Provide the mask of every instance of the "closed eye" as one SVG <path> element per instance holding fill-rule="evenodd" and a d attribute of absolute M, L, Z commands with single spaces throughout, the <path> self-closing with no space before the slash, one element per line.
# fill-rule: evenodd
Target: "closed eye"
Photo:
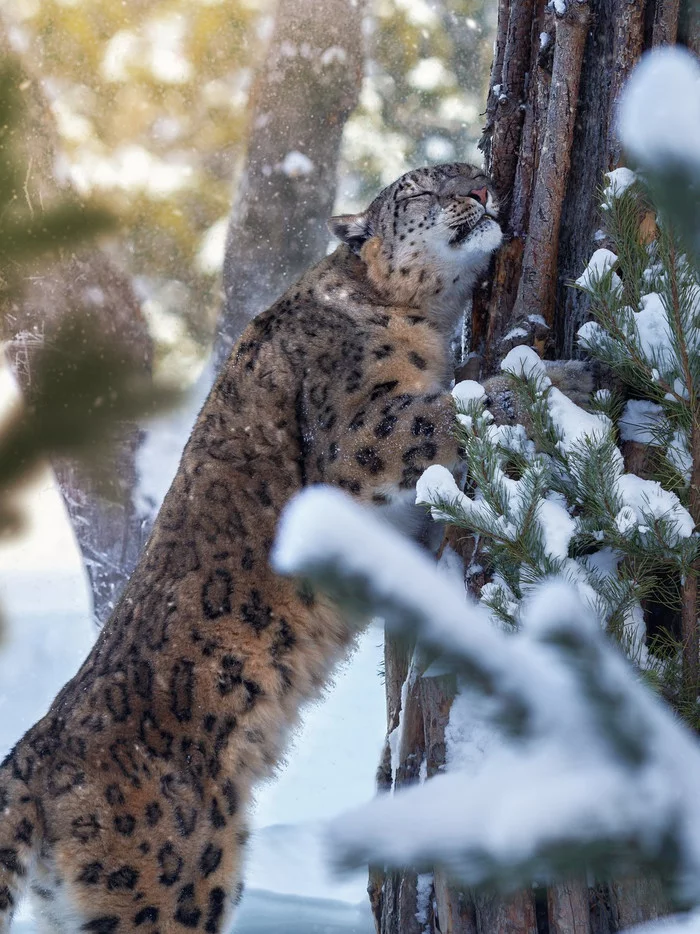
<path fill-rule="evenodd" d="M 435 193 L 429 190 L 423 190 L 414 192 L 397 199 L 398 203 L 421 197 L 435 197 Z"/>

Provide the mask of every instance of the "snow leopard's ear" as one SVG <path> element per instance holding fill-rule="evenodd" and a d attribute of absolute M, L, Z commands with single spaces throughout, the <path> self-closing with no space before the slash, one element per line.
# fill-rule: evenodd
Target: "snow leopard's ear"
<path fill-rule="evenodd" d="M 333 235 L 350 246 L 354 251 L 358 253 L 363 244 L 371 235 L 370 230 L 369 219 L 365 213 L 334 216 L 328 220 L 328 228 Z"/>

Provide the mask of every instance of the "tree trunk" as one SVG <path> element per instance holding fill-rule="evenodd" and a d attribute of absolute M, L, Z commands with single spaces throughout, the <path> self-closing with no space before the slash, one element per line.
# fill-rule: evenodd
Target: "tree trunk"
<path fill-rule="evenodd" d="M 483 141 L 487 166 L 507 206 L 506 241 L 496 260 L 489 289 L 476 294 L 472 312 L 472 349 L 482 356 L 482 378 L 496 373 L 503 357 L 516 343 L 531 343 L 547 355 L 562 359 L 574 357 L 576 332 L 587 317 L 586 297 L 567 284 L 580 275 L 596 245 L 602 174 L 620 164 L 621 152 L 614 130 L 614 107 L 625 80 L 644 48 L 678 40 L 697 52 L 700 45 L 700 21 L 693 0 L 665 0 L 572 0 L 560 14 L 549 9 L 544 0 L 499 0 L 498 30 Z M 545 934 L 609 934 L 664 914 L 667 909 L 656 879 L 607 880 L 591 887 L 585 879 L 561 881 L 540 896 L 532 888 L 508 896 L 467 892 L 437 869 L 433 881 L 433 911 L 419 929 L 420 934 Z M 422 690 L 425 680 L 398 682 L 397 644 L 387 641 L 386 669 L 395 673 L 386 683 L 388 705 L 395 723 L 401 721 L 404 737 L 395 783 L 399 785 L 410 761 L 410 772 L 428 775 L 427 750 L 443 747 L 451 697 L 433 680 L 429 691 Z M 400 929 L 387 915 L 384 900 L 401 891 L 417 910 L 413 872 L 383 875 L 375 868 L 370 885 L 378 934 L 397 934 Z M 473 545 L 465 537 L 447 534 L 469 568 Z M 464 572 L 470 587 L 483 582 Z"/>
<path fill-rule="evenodd" d="M 343 127 L 359 96 L 363 68 L 362 39 L 363 0 L 332 0 L 320 6 L 312 0 L 279 0 L 272 37 L 251 92 L 248 110 L 249 134 L 247 152 L 230 214 L 223 270 L 224 300 L 217 324 L 212 358 L 192 390 L 191 421 L 179 414 L 154 426 L 145 442 L 141 457 L 162 459 L 164 449 L 183 448 L 194 419 L 194 409 L 204 401 L 215 376 L 249 321 L 278 298 L 295 279 L 323 256 L 330 238 L 326 223 L 333 210 L 337 185 L 336 175 Z M 155 474 L 163 480 L 157 488 L 148 489 L 142 499 L 149 507 L 142 520 L 149 530 L 177 466 L 170 462 Z"/>
<path fill-rule="evenodd" d="M 41 344 L 51 342 L 53 333 L 62 320 L 76 313 L 97 320 L 101 334 L 109 335 L 130 362 L 150 373 L 152 342 L 129 279 L 107 255 L 98 250 L 89 250 L 49 264 L 42 262 L 35 275 L 27 275 L 21 297 L 12 313 L 5 320 L 13 335 L 6 348 L 23 391 L 31 385 L 33 353 Z M 91 585 L 95 623 L 101 625 L 107 620 L 131 573 L 145 541 L 141 519 L 134 508 L 133 493 L 137 482 L 136 455 L 141 435 L 140 429 L 132 423 L 121 425 L 120 439 L 113 449 L 108 482 L 98 481 L 85 467 L 66 459 L 54 459 L 52 463 Z"/>
<path fill-rule="evenodd" d="M 8 341 L 6 349 L 23 390 L 31 383 L 33 353 L 43 342 L 51 342 L 52 334 L 65 318 L 78 313 L 97 322 L 102 333 L 109 336 L 131 364 L 150 375 L 152 362 L 152 341 L 128 276 L 120 270 L 107 253 L 97 248 L 87 248 L 74 255 L 65 251 L 50 261 L 43 259 L 24 271 L 18 293 L 2 300 L 2 336 Z M 141 433 L 135 424 L 123 424 L 121 440 L 114 450 L 112 479 L 109 488 L 99 484 L 85 469 L 61 459 L 52 463 L 92 587 L 94 618 L 100 626 L 107 619 L 136 562 L 143 543 L 141 522 L 134 508 L 132 495 L 136 481 L 135 457 Z M 52 116 L 36 77 L 20 62 L 25 78 L 20 87 L 24 100 L 22 119 L 14 131 L 18 148 L 22 146 L 27 172 L 22 192 L 17 192 L 33 214 L 47 210 L 63 196 L 54 174 L 58 145 Z M 6 58 L 13 55 L 0 26 L 0 51 Z"/>
<path fill-rule="evenodd" d="M 362 0 L 330 0 L 320 5 L 314 0 L 280 0 L 269 51 L 252 93 L 249 142 L 246 162 L 231 215 L 224 265 L 225 302 L 215 344 L 214 364 L 218 370 L 250 319 L 270 305 L 310 265 L 323 256 L 330 237 L 325 222 L 332 213 L 336 191 L 336 172 L 344 124 L 359 98 L 363 71 Z"/>
<path fill-rule="evenodd" d="M 337 163 L 344 123 L 358 100 L 362 76 L 362 2 L 335 0 L 324 5 L 322 14 L 313 0 L 280 0 L 270 51 L 254 88 L 250 110 L 250 138 L 247 161 L 231 215 L 224 274 L 226 299 L 218 327 L 214 364 L 217 370 L 251 317 L 271 303 L 305 268 L 322 256 L 329 238 L 325 224 L 335 201 Z M 101 251 L 89 251 L 41 268 L 41 276 L 27 276 L 23 295 L 5 319 L 5 332 L 20 381 L 26 386 L 31 376 L 31 354 L 38 341 L 50 338 L 51 324 L 70 311 L 80 310 L 99 317 L 100 326 L 150 371 L 153 346 L 128 279 Z M 143 547 L 155 515 L 141 515 L 134 507 L 133 493 L 137 482 L 136 456 L 142 434 L 133 427 L 126 426 L 124 441 L 116 454 L 115 484 L 107 497 L 76 464 L 57 462 L 54 466 L 92 586 L 95 616 L 100 625 L 106 620 Z M 38 84 L 30 74 L 27 86 L 26 150 L 30 172 L 26 194 L 33 205 L 49 204 L 58 189 L 53 174 L 57 142 L 51 116 Z"/>

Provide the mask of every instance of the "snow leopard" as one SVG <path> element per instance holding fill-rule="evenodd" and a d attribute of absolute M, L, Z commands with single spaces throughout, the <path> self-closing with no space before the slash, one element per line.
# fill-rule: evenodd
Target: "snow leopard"
<path fill-rule="evenodd" d="M 324 595 L 272 571 L 270 557 L 279 515 L 294 493 L 311 484 L 331 484 L 381 511 L 412 500 L 417 479 L 429 464 L 454 465 L 458 460 L 449 345 L 454 326 L 502 239 L 497 195 L 489 178 L 470 164 L 456 163 L 412 170 L 381 191 L 364 212 L 332 218 L 328 225 L 341 244 L 250 323 L 225 363 L 198 418 L 138 566 L 84 664 L 57 696 L 46 715 L 17 743 L 0 767 L 0 932 L 8 931 L 18 899 L 28 891 L 41 932 L 108 934 L 225 931 L 240 895 L 249 806 L 256 784 L 275 769 L 302 704 L 320 693 L 338 661 L 347 654 L 355 631 Z"/>

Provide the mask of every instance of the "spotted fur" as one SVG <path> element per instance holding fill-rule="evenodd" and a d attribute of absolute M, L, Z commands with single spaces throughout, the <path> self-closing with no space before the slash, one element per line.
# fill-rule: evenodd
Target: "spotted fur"
<path fill-rule="evenodd" d="M 273 574 L 268 559 L 280 511 L 294 493 L 309 483 L 333 483 L 362 501 L 385 506 L 412 496 L 417 477 L 431 462 L 454 463 L 453 408 L 447 390 L 447 345 L 456 317 L 501 237 L 491 184 L 472 167 L 456 164 L 410 172 L 380 194 L 364 214 L 332 219 L 331 228 L 344 242 L 250 324 L 219 376 L 195 426 L 143 556 L 121 600 L 81 669 L 57 696 L 46 716 L 23 737 L 0 767 L 0 931 L 7 931 L 18 897 L 27 887 L 46 932 L 109 934 L 131 932 L 222 931 L 241 892 L 240 867 L 251 787 L 274 768 L 301 703 L 318 692 L 351 639 L 347 626 L 323 597 Z"/>

